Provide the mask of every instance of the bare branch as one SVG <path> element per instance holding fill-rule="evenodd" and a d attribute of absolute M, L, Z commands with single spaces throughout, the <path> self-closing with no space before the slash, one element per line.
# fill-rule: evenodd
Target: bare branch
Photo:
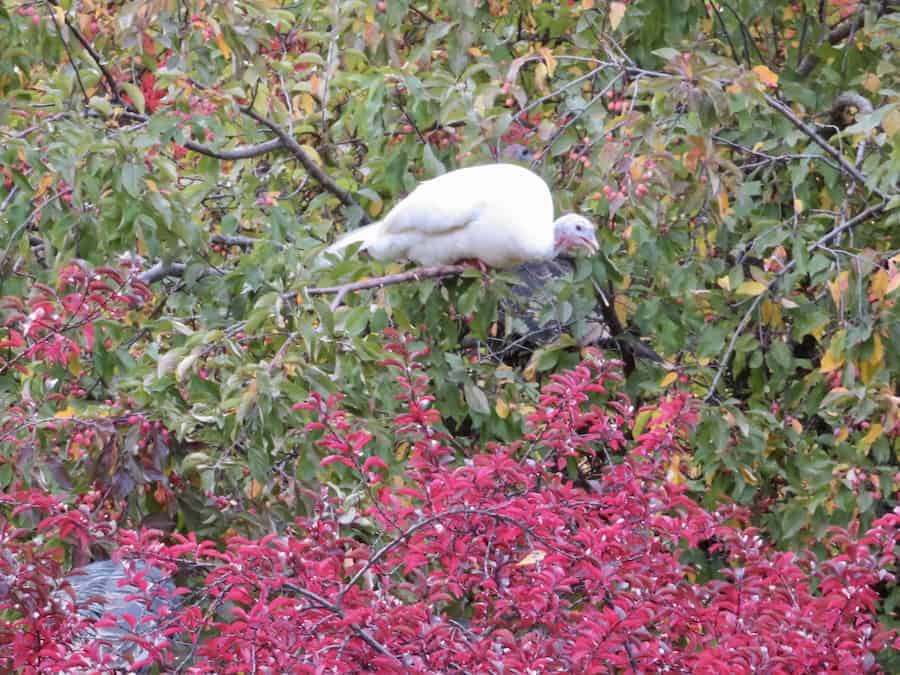
<path fill-rule="evenodd" d="M 149 285 L 168 277 L 182 277 L 187 267 L 184 263 L 173 262 L 167 263 L 160 262 L 138 275 L 138 280 Z"/>
<path fill-rule="evenodd" d="M 118 102 L 124 103 L 120 94 L 119 88 L 109 70 L 103 64 L 99 54 L 85 37 L 72 22 L 67 15 L 64 21 L 66 25 L 100 70 L 112 97 Z"/>
<path fill-rule="evenodd" d="M 825 40 L 828 44 L 835 45 L 841 42 L 861 28 L 864 24 L 866 7 L 863 4 L 858 10 L 856 15 L 850 21 L 845 21 L 834 27 L 827 33 Z M 811 73 L 814 68 L 819 64 L 820 59 L 812 53 L 808 53 L 802 60 L 797 68 L 797 74 L 801 77 L 805 77 Z M 886 13 L 894 3 L 888 2 L 882 2 L 878 10 L 879 17 Z"/>
<path fill-rule="evenodd" d="M 254 158 L 282 148 L 284 145 L 280 139 L 276 138 L 259 144 L 240 146 L 230 149 L 216 150 L 189 140 L 184 143 L 184 147 L 197 153 L 217 159 L 226 161 L 230 161 Z"/>
<path fill-rule="evenodd" d="M 332 287 L 316 287 L 304 289 L 309 296 L 337 294 L 332 304 L 332 309 L 337 308 L 347 293 L 399 284 L 407 282 L 461 275 L 472 267 L 468 265 L 440 265 L 432 267 L 418 268 L 406 272 L 382 276 Z"/>
<path fill-rule="evenodd" d="M 242 112 L 256 121 L 270 129 L 295 156 L 309 173 L 327 190 L 337 197 L 345 206 L 358 208 L 363 215 L 364 221 L 368 222 L 364 211 L 348 192 L 344 190 L 314 162 L 292 136 L 279 126 L 270 120 L 258 114 L 250 108 L 242 108 Z"/>
<path fill-rule="evenodd" d="M 852 164 L 846 160 L 842 153 L 824 139 L 811 127 L 805 123 L 782 101 L 766 93 L 764 97 L 769 106 L 780 113 L 809 138 L 818 145 L 838 163 L 842 170 L 866 188 L 867 177 Z M 884 195 L 877 191 L 873 192 L 883 199 Z"/>
<path fill-rule="evenodd" d="M 265 239 L 261 239 L 239 235 L 229 235 L 214 234 L 210 236 L 210 243 L 227 246 L 237 246 L 245 249 L 254 247 L 258 244 L 265 243 L 280 249 L 286 248 L 284 244 L 273 240 Z"/>

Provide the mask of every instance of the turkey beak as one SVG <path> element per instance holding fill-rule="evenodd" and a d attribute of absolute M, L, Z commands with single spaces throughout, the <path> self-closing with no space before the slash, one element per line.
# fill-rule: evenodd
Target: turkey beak
<path fill-rule="evenodd" d="M 596 238 L 594 231 L 592 231 L 587 235 L 579 238 L 577 242 L 578 246 L 588 250 L 591 256 L 592 255 L 596 254 L 599 249 L 599 244 Z"/>

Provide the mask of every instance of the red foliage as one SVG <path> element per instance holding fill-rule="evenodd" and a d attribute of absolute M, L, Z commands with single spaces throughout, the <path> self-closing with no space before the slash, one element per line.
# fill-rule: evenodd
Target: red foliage
<path fill-rule="evenodd" d="M 890 577 L 900 513 L 885 515 L 867 533 L 835 530 L 823 544 L 833 555 L 823 561 L 808 553 L 776 552 L 756 529 L 737 525 L 745 516 L 733 507 L 707 513 L 664 477 L 670 455 L 683 450 L 685 432 L 695 420 L 696 404 L 680 393 L 661 402 L 638 440 L 629 440 L 635 417 L 627 398 L 615 392 L 619 366 L 594 356 L 547 384 L 520 444 L 493 445 L 458 462 L 427 390 L 427 378 L 410 341 L 394 333 L 386 366 L 396 371 L 401 411 L 395 419 L 396 438 L 412 444 L 406 471 L 388 485 L 382 483 L 367 513 L 343 513 L 338 502 L 323 498 L 315 516 L 298 519 L 290 531 L 256 540 L 233 537 L 221 547 L 188 534 L 164 545 L 158 532 L 119 532 L 120 554 L 191 578 L 192 593 L 159 622 L 159 640 L 148 641 L 146 662 L 183 663 L 189 673 L 292 672 L 655 672 L 665 670 L 704 673 L 873 672 L 877 652 L 897 637 L 877 622 L 875 584 Z M 82 511 L 65 511 L 56 499 L 36 493 L 11 493 L 0 537 L 0 668 L 35 672 L 68 672 L 98 656 L 95 648 L 76 639 L 81 624 L 49 599 L 58 582 L 60 549 L 48 543 L 96 533 Z M 370 484 L 387 465 L 370 452 L 371 436 L 341 406 L 341 397 L 314 395 L 296 407 L 310 418 L 307 428 L 329 463 L 340 461 Z M 605 467 L 581 489 L 557 471 L 568 459 L 599 454 Z M 44 538 L 12 524 L 32 516 Z"/>
<path fill-rule="evenodd" d="M 128 278 L 119 270 L 111 268 L 88 269 L 82 264 L 72 263 L 61 271 L 57 289 L 38 283 L 34 283 L 32 295 L 27 298 L 4 297 L 0 310 L 5 310 L 0 335 L 0 374 L 13 367 L 25 372 L 27 361 L 45 361 L 65 366 L 85 352 L 93 349 L 95 321 L 100 318 L 119 319 L 130 309 L 146 301 L 151 295 L 145 284 L 134 278 Z"/>

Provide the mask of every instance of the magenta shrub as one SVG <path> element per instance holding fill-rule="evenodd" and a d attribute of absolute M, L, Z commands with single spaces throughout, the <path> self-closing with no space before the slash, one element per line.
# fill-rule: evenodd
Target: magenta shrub
<path fill-rule="evenodd" d="M 620 365 L 590 354 L 579 367 L 551 378 L 519 443 L 474 449 L 460 462 L 441 426 L 420 358 L 404 337 L 392 333 L 391 358 L 384 365 L 395 370 L 402 410 L 395 420 L 396 441 L 410 443 L 409 459 L 401 476 L 388 475 L 388 464 L 370 451 L 372 437 L 341 405 L 341 397 L 313 395 L 295 407 L 310 419 L 306 429 L 324 455 L 322 466 L 339 463 L 357 472 L 371 499 L 367 511 L 346 514 L 335 500 L 323 496 L 314 517 L 299 519 L 287 531 L 254 540 L 234 536 L 222 545 L 189 536 L 117 531 L 118 557 L 140 558 L 179 577 L 180 606 L 159 612 L 155 637 L 136 637 L 148 656 L 141 664 L 191 673 L 450 672 L 657 672 L 728 673 L 874 672 L 878 651 L 898 638 L 876 620 L 877 585 L 895 564 L 898 513 L 881 517 L 868 532 L 834 530 L 823 543 L 829 558 L 774 550 L 736 507 L 708 513 L 685 495 L 685 488 L 666 479 L 674 456 L 689 451 L 683 440 L 697 416 L 697 403 L 679 392 L 655 407 L 638 439 L 630 439 L 636 415 L 625 395 L 616 392 Z M 83 637 L 85 623 L 68 605 L 61 563 L 67 543 L 112 537 L 109 525 L 94 522 L 90 511 L 33 489 L 4 494 L 0 536 L 0 669 L 30 673 L 100 672 L 102 659 L 112 665 L 116 654 Z M 571 460 L 597 468 L 573 485 L 566 472 Z M 132 582 L 149 597 L 162 590 L 138 574 Z"/>

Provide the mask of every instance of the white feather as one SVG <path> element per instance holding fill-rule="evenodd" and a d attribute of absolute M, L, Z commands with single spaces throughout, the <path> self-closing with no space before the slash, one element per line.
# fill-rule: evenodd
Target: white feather
<path fill-rule="evenodd" d="M 527 261 L 548 259 L 554 256 L 554 229 L 552 197 L 546 181 L 526 168 L 511 164 L 490 164 L 456 170 L 422 183 L 378 222 L 348 233 L 329 248 L 328 252 L 337 252 L 357 242 L 377 260 L 408 259 L 423 265 L 447 264 L 466 259 L 478 259 L 493 267 L 502 268 L 514 267 Z"/>

